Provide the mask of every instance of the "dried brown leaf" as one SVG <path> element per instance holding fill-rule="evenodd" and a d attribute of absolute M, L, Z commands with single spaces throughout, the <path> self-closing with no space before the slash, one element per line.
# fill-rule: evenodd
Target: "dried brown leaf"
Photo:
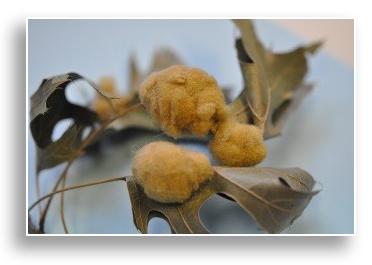
<path fill-rule="evenodd" d="M 315 53 L 322 44 L 319 42 L 297 48 L 292 51 L 284 53 L 274 53 L 266 49 L 256 35 L 252 22 L 248 20 L 234 20 L 235 23 L 240 30 L 242 37 L 236 40 L 236 46 L 238 57 L 244 81 L 244 88 L 240 95 L 230 106 L 232 113 L 236 113 L 237 119 L 241 122 L 255 124 L 263 130 L 265 139 L 277 136 L 280 134 L 286 118 L 289 112 L 293 110 L 295 105 L 298 105 L 309 90 L 310 85 L 304 85 L 304 79 L 308 70 L 307 59 L 306 55 Z"/>
<path fill-rule="evenodd" d="M 70 103 L 67 99 L 65 93 L 66 87 L 72 82 L 79 80 L 86 80 L 99 93 L 98 89 L 93 82 L 76 73 L 68 73 L 43 80 L 37 91 L 31 96 L 30 125 L 32 135 L 36 144 L 37 156 L 37 171 L 39 172 L 44 169 L 52 167 L 74 158 L 78 155 L 76 150 L 81 140 L 80 134 L 85 127 L 90 126 L 97 120 L 97 114 L 87 108 Z M 60 139 L 53 142 L 51 138 L 52 133 L 55 126 L 61 119 L 73 118 L 74 122 L 73 126 L 66 130 Z"/>
<path fill-rule="evenodd" d="M 36 143 L 41 149 L 52 143 L 51 135 L 54 127 L 61 119 L 73 118 L 76 124 L 86 125 L 90 125 L 97 120 L 97 115 L 92 111 L 84 107 L 73 104 L 67 101 L 65 93 L 65 88 L 72 82 L 83 79 L 89 82 L 92 86 L 96 86 L 92 82 L 78 74 L 74 73 L 67 73 L 49 78 L 43 80 L 37 91 L 31 96 L 30 122 L 31 132 Z M 95 87 L 97 91 L 99 90 Z"/>
<path fill-rule="evenodd" d="M 147 233 L 148 221 L 155 216 L 160 217 L 166 220 L 174 233 L 208 233 L 208 231 L 201 222 L 199 215 L 200 208 L 208 198 L 217 193 L 221 193 L 235 200 L 245 211 L 249 213 L 259 226 L 269 233 L 276 233 L 280 232 L 289 226 L 297 217 L 301 215 L 311 199 L 317 192 L 313 191 L 314 181 L 312 177 L 306 172 L 297 168 L 282 169 L 268 168 L 243 168 L 215 167 L 215 173 L 212 179 L 195 192 L 191 198 L 182 204 L 166 204 L 157 202 L 147 197 L 140 186 L 135 182 L 133 178 L 129 179 L 127 184 L 132 205 L 134 222 L 139 231 L 143 233 Z"/>
<path fill-rule="evenodd" d="M 42 149 L 36 146 L 37 154 L 37 173 L 44 169 L 51 168 L 69 160 L 75 159 L 81 155 L 81 152 L 79 151 L 82 141 L 81 133 L 85 127 L 78 125 L 74 124 L 66 130 L 62 136 L 57 141 L 53 142 L 44 148 Z"/>

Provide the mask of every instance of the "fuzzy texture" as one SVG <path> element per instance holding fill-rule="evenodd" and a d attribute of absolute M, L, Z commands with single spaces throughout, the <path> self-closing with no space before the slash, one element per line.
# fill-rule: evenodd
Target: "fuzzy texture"
<path fill-rule="evenodd" d="M 146 195 L 154 200 L 164 203 L 180 203 L 191 197 L 193 191 L 197 190 L 202 183 L 211 178 L 213 171 L 208 159 L 205 155 L 199 153 L 186 150 L 172 143 L 162 141 L 158 141 L 146 145 L 139 150 L 135 155 L 132 165 L 132 169 L 136 182 L 142 186 Z"/>
<path fill-rule="evenodd" d="M 93 108 L 98 115 L 101 120 L 108 120 L 116 114 L 128 107 L 127 106 L 129 101 L 129 97 L 124 97 L 120 96 L 118 91 L 117 91 L 115 83 L 113 79 L 108 77 L 105 77 L 100 80 L 99 85 L 101 91 L 105 96 L 109 97 L 113 97 L 116 99 L 109 99 L 105 98 L 101 95 L 97 95 L 93 103 Z M 110 103 L 111 100 L 111 105 Z"/>
<path fill-rule="evenodd" d="M 215 132 L 216 124 L 226 118 L 226 108 L 223 94 L 217 84 L 216 80 L 203 70 L 180 65 L 176 65 L 150 75 L 140 86 L 140 98 L 142 103 L 153 118 L 159 123 L 162 130 L 167 134 L 173 137 L 179 137 L 183 132 L 188 132 L 198 136 L 203 136 L 211 132 Z"/>
<path fill-rule="evenodd" d="M 223 164 L 229 166 L 252 166 L 258 164 L 266 157 L 267 151 L 262 134 L 259 128 L 253 125 L 247 124 L 242 124 L 232 120 L 229 120 L 220 124 L 214 137 L 209 145 L 210 149 L 214 156 L 216 158 Z"/>

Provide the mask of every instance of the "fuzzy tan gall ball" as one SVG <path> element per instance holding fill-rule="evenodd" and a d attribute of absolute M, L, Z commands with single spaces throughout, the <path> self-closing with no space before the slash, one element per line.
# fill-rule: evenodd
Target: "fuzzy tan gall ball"
<path fill-rule="evenodd" d="M 226 109 L 224 100 L 224 96 L 215 79 L 203 70 L 180 65 L 176 65 L 158 72 L 153 73 L 140 85 L 140 98 L 142 103 L 151 116 L 159 123 L 162 130 L 167 134 L 173 137 L 177 137 L 186 132 L 199 136 L 203 136 L 214 131 L 217 123 L 225 119 L 226 115 Z"/>
<path fill-rule="evenodd" d="M 154 200 L 164 203 L 180 203 L 190 198 L 193 192 L 199 188 L 200 184 L 211 178 L 213 174 L 213 170 L 208 159 L 205 155 L 196 152 L 190 151 L 171 143 L 162 141 L 149 143 L 143 147 L 135 154 L 132 166 L 133 174 L 136 182 L 142 186 L 146 195 Z"/>
<path fill-rule="evenodd" d="M 267 151 L 262 134 L 259 128 L 253 125 L 247 124 L 243 124 L 230 120 L 220 124 L 214 137 L 209 145 L 211 151 L 216 159 L 218 159 L 223 165 L 232 166 L 253 166 L 261 162 L 266 157 Z"/>

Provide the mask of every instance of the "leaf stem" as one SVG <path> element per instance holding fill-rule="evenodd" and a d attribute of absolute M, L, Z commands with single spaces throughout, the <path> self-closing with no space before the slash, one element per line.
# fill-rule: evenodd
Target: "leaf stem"
<path fill-rule="evenodd" d="M 53 198 L 53 196 L 51 196 L 48 201 L 40 217 L 39 222 L 39 230 L 44 233 L 44 226 L 46 218 L 47 213 L 48 213 L 51 202 Z M 64 177 L 66 175 L 74 160 L 73 160 L 68 161 L 68 162 L 53 188 L 52 192 L 54 192 L 57 190 L 60 183 Z"/>
<path fill-rule="evenodd" d="M 36 194 L 38 200 L 41 196 L 40 181 L 40 176 L 39 172 L 36 172 L 36 179 L 35 183 L 36 189 Z M 39 210 L 39 214 L 43 213 L 42 212 L 42 208 L 41 205 L 38 206 Z"/>
<path fill-rule="evenodd" d="M 56 194 L 65 192 L 66 191 L 77 189 L 85 187 L 93 186 L 111 182 L 118 181 L 126 181 L 128 177 L 124 177 L 117 177 L 103 180 L 92 182 L 87 183 L 73 186 L 68 187 L 63 189 L 57 190 L 54 191 L 42 197 L 35 202 L 29 207 L 28 212 L 29 212 L 37 205 L 44 200 L 48 198 L 52 197 Z"/>
<path fill-rule="evenodd" d="M 69 233 L 66 222 L 64 214 L 64 192 L 61 193 L 60 202 L 60 215 L 63 227 L 65 234 L 67 234 Z M 65 189 L 66 185 L 66 175 L 65 175 L 62 180 L 62 189 Z"/>

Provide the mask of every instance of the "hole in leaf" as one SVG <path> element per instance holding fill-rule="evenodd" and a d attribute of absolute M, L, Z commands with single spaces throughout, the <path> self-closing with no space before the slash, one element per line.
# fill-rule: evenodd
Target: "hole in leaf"
<path fill-rule="evenodd" d="M 208 199 L 201 208 L 200 213 L 200 217 L 203 223 L 211 233 L 226 234 L 259 234 L 263 232 L 247 212 L 244 211 L 238 204 L 233 201 L 224 198 L 216 194 Z"/>
<path fill-rule="evenodd" d="M 164 219 L 158 217 L 154 217 L 149 221 L 148 226 L 148 233 L 151 234 L 170 234 L 171 232 L 170 226 L 168 224 Z"/>
<path fill-rule="evenodd" d="M 290 105 L 291 101 L 290 99 L 286 99 L 273 113 L 272 118 L 272 123 L 274 126 L 288 109 Z"/>
<path fill-rule="evenodd" d="M 86 139 L 91 132 L 92 132 L 92 128 L 91 127 L 88 127 L 84 128 L 82 132 L 81 137 L 82 140 Z"/>
<path fill-rule="evenodd" d="M 61 120 L 54 126 L 52 134 L 52 141 L 54 142 L 61 138 L 61 137 L 66 131 L 74 122 L 74 120 L 70 118 L 69 119 L 65 119 Z"/>
<path fill-rule="evenodd" d="M 89 85 L 89 83 L 83 80 L 77 80 L 69 85 L 65 90 L 65 94 L 67 99 L 70 103 L 82 106 L 88 106 L 94 99 L 98 92 L 95 89 Z"/>

